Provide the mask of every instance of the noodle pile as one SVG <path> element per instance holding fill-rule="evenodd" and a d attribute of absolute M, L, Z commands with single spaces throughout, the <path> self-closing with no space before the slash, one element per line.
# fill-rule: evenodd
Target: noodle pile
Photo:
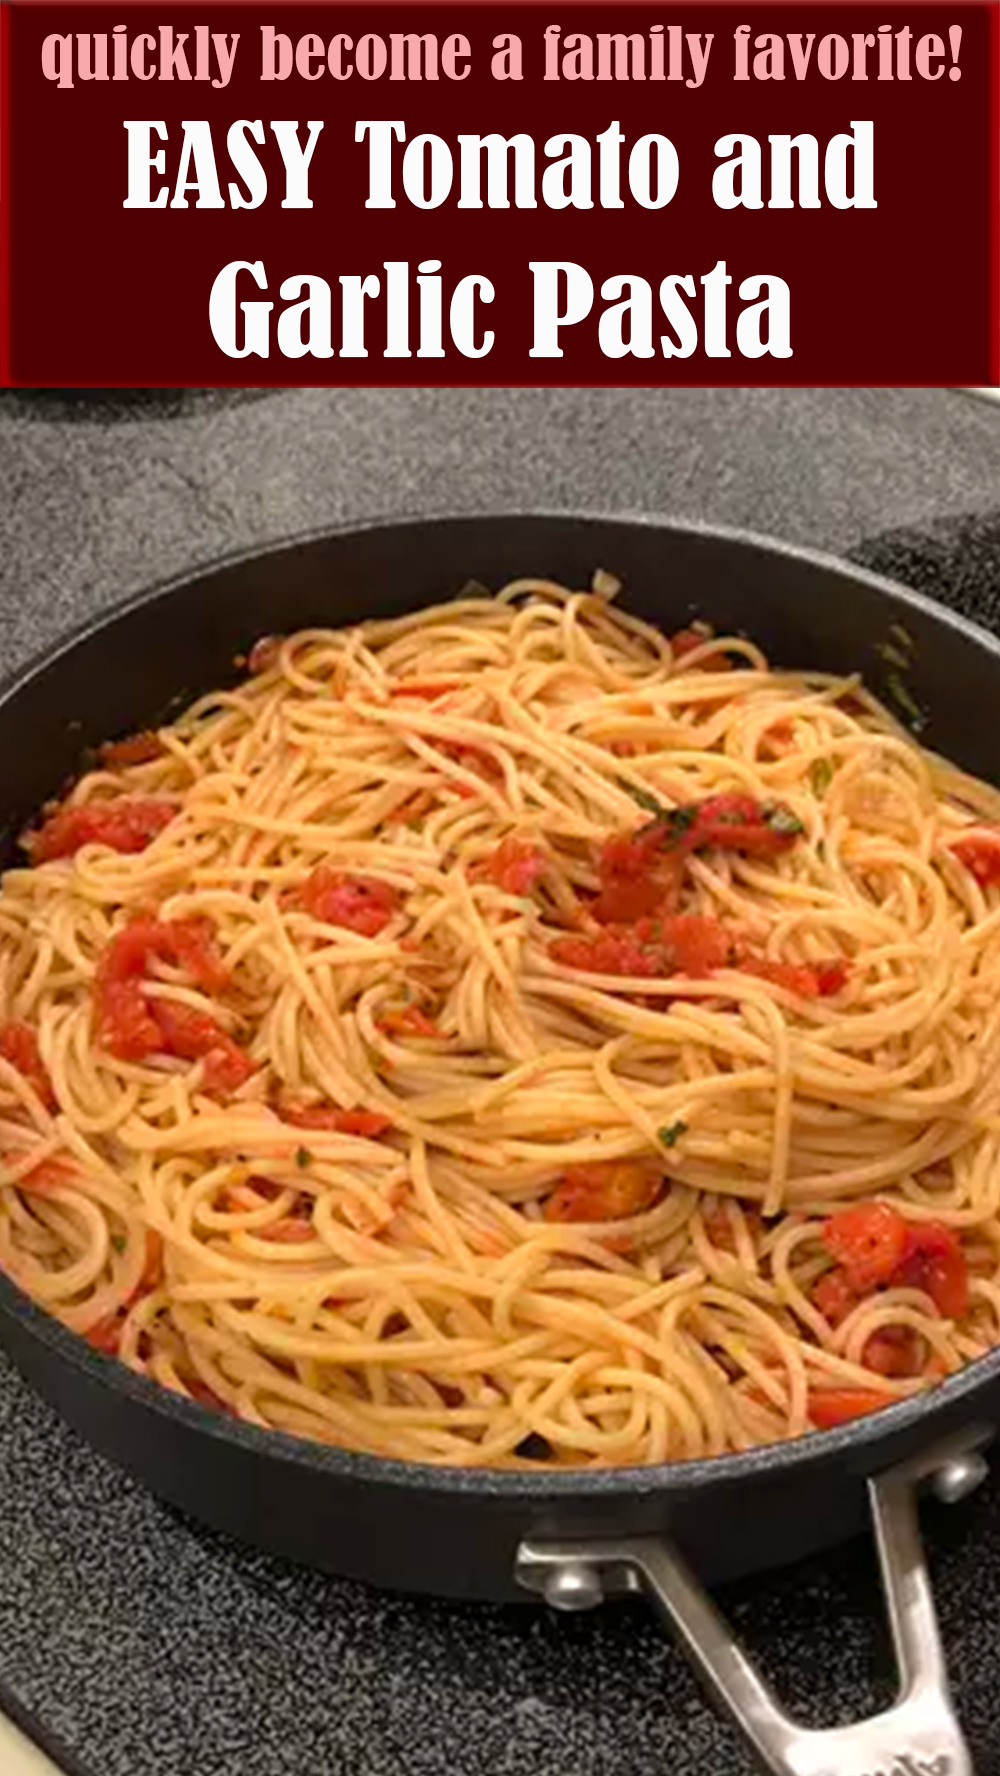
<path fill-rule="evenodd" d="M 818 1397 L 860 1387 L 888 1402 L 932 1385 L 1000 1340 L 1000 896 L 950 852 L 951 841 L 1000 819 L 1000 794 L 919 748 L 855 681 L 775 670 L 747 639 L 688 634 L 684 651 L 613 604 L 614 583 L 599 575 L 588 593 L 531 581 L 340 632 L 307 631 L 256 650 L 245 682 L 199 700 L 148 746 L 111 752 L 70 791 L 71 809 L 128 796 L 169 802 L 170 818 L 144 848 L 122 853 L 99 843 L 6 872 L 0 891 L 0 1021 L 31 1026 L 43 1072 L 0 1055 L 0 1263 L 35 1301 L 156 1382 L 261 1426 L 414 1462 L 513 1466 L 649 1463 L 705 1456 L 798 1436 L 824 1421 Z M 708 848 L 686 857 L 677 908 L 721 922 L 772 963 L 844 962 L 841 990 L 811 997 L 739 966 L 665 976 L 608 975 L 560 962 L 552 944 L 587 925 L 602 843 L 667 810 L 731 792 L 792 811 L 802 838 L 771 859 Z M 175 1052 L 120 1059 L 94 1023 L 103 956 L 131 920 L 203 921 L 222 966 L 213 992 L 167 949 L 146 959 L 145 1000 L 207 1013 L 253 1064 L 233 1090 L 206 1089 L 207 1060 Z M 863 1295 L 839 1320 L 820 1311 L 812 1291 L 832 1265 L 823 1226 L 846 1203 L 875 1200 L 956 1232 L 970 1273 L 967 1311 L 948 1320 L 925 1287 L 891 1286 Z M 551 1199 L 574 1169 L 616 1162 L 655 1182 L 635 1213 L 553 1219 Z M 303 888 L 319 868 L 384 886 L 389 915 L 372 934 L 333 921 Z M 863 1361 L 872 1336 L 889 1328 L 919 1354 L 913 1373 L 876 1373 Z M 506 839 L 536 860 L 522 893 L 498 880 L 493 862 Z"/>

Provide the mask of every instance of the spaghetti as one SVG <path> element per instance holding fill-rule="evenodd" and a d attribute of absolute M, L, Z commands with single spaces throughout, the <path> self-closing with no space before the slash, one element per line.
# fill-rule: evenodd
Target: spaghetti
<path fill-rule="evenodd" d="M 24 840 L 28 864 L 7 871 L 0 890 L 0 1264 L 36 1301 L 94 1344 L 165 1386 L 258 1425 L 413 1462 L 513 1466 L 651 1463 L 736 1451 L 836 1423 L 932 1385 L 1000 1341 L 1000 794 L 917 746 L 855 680 L 773 670 L 752 642 L 695 628 L 668 639 L 614 605 L 615 584 L 601 574 L 587 593 L 528 580 L 403 617 L 258 643 L 241 684 L 200 699 L 172 724 L 112 745 Z"/>

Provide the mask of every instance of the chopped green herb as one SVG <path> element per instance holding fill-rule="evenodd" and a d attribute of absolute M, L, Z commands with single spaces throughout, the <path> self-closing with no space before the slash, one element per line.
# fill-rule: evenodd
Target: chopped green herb
<path fill-rule="evenodd" d="M 115 1250 L 120 1253 L 124 1251 L 127 1242 L 125 1236 L 121 1234 L 113 1234 L 111 1237 L 111 1243 Z"/>
<path fill-rule="evenodd" d="M 780 834 L 795 835 L 801 834 L 804 830 L 804 825 L 800 818 L 789 809 L 779 804 L 764 810 L 764 822 L 773 831 Z"/>
<path fill-rule="evenodd" d="M 687 1131 L 688 1126 L 684 1120 L 678 1120 L 670 1125 L 662 1127 L 658 1132 L 658 1137 L 662 1145 L 669 1149 L 675 1146 L 677 1142 Z"/>
<path fill-rule="evenodd" d="M 902 671 L 907 671 L 912 663 L 909 655 L 903 652 L 891 643 L 887 642 L 878 644 L 876 651 L 885 663 Z"/>
<path fill-rule="evenodd" d="M 913 732 L 918 733 L 924 727 L 926 718 L 913 696 L 908 687 L 896 673 L 891 673 L 886 682 L 886 691 L 895 701 Z"/>
<path fill-rule="evenodd" d="M 809 776 L 811 785 L 817 796 L 823 796 L 831 783 L 834 775 L 833 768 L 829 760 L 822 758 L 814 761 L 810 768 Z"/>
<path fill-rule="evenodd" d="M 670 818 L 670 811 L 650 792 L 643 787 L 635 785 L 623 779 L 618 778 L 619 786 L 632 797 L 639 806 L 659 819 L 666 820 Z"/>
<path fill-rule="evenodd" d="M 889 633 L 911 658 L 916 653 L 916 642 L 904 625 L 895 623 L 890 626 Z"/>
<path fill-rule="evenodd" d="M 299 1169 L 306 1169 L 311 1165 L 313 1156 L 309 1150 L 302 1145 L 296 1150 L 295 1157 L 295 1163 Z"/>
<path fill-rule="evenodd" d="M 639 836 L 660 832 L 663 844 L 667 848 L 691 829 L 699 817 L 699 804 L 686 804 L 671 810 L 662 807 L 655 819 L 639 829 Z"/>

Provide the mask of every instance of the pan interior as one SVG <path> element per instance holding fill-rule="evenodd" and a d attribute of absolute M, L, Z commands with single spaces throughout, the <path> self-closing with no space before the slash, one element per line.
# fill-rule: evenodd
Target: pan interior
<path fill-rule="evenodd" d="M 8 684 L 0 696 L 0 840 L 7 861 L 25 821 L 80 767 L 90 746 L 164 719 L 201 692 L 236 681 L 255 638 L 310 626 L 339 627 L 371 617 L 399 614 L 462 592 L 471 582 L 492 592 L 513 577 L 532 575 L 584 587 L 599 568 L 621 579 L 625 606 L 667 630 L 704 617 L 718 630 L 752 635 L 778 666 L 860 674 L 902 716 L 917 711 L 921 740 L 978 775 L 1000 782 L 1000 728 L 985 717 L 1000 697 L 1000 649 L 992 637 L 912 594 L 845 565 L 740 535 L 628 518 L 532 514 L 402 522 L 314 537 L 213 567 L 197 577 L 159 588 L 102 618 Z M 922 1399 L 804 1442 L 670 1468 L 534 1475 L 431 1469 L 308 1444 L 278 1433 L 215 1419 L 96 1354 L 29 1303 L 0 1276 L 0 1305 L 87 1372 L 162 1413 L 274 1453 L 280 1445 L 286 1460 L 442 1490 L 558 1496 L 736 1480 L 751 1469 L 785 1471 L 848 1445 L 876 1444 L 888 1428 L 918 1424 L 938 1400 L 958 1401 L 974 1390 L 977 1374 L 966 1371 Z M 912 661 L 900 704 L 890 636 L 902 624 Z M 974 1365 L 975 1372 L 1000 1369 L 999 1355 Z"/>

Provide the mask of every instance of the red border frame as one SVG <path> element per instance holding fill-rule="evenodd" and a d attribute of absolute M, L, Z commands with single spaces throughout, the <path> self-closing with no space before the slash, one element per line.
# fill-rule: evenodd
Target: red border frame
<path fill-rule="evenodd" d="M 992 134 L 994 142 L 994 152 L 991 170 L 991 249 L 990 260 L 991 274 L 990 307 L 992 322 L 992 339 L 990 345 L 991 385 L 1000 385 L 1000 2 L 993 0 L 990 10 L 991 69 L 990 92 Z"/>
<path fill-rule="evenodd" d="M 10 264 L 9 212 L 11 148 L 12 133 L 10 112 L 11 94 L 10 69 L 10 17 L 8 0 L 0 0 L 0 387 L 10 386 L 10 315 L 9 310 Z"/>
<path fill-rule="evenodd" d="M 11 150 L 13 134 L 11 119 L 10 18 L 13 6 L 45 5 L 46 0 L 0 0 L 0 388 L 25 387 L 11 380 L 10 294 L 11 280 L 9 214 L 11 183 Z M 989 299 L 992 327 L 989 348 L 990 386 L 1000 386 L 1000 0 L 983 0 L 988 7 L 991 68 L 989 96 L 991 132 L 995 147 L 990 172 L 990 280 Z M 948 0 L 881 0 L 886 7 L 924 8 L 942 3 L 946 9 Z M 286 0 L 242 0 L 279 11 Z M 217 379 L 217 387 L 238 388 L 249 386 L 243 381 Z M 301 382 L 287 385 L 305 388 L 326 388 L 346 385 Z M 435 382 L 432 386 L 444 389 L 471 386 L 466 383 Z M 815 386 L 813 379 L 806 383 L 764 384 L 789 388 Z M 608 0 L 576 0 L 579 6 L 606 5 Z M 123 11 L 149 0 L 120 0 Z M 899 386 L 886 384 L 833 384 L 829 387 Z M 477 4 L 477 0 L 442 0 L 446 4 L 462 5 Z M 510 387 L 509 383 L 495 383 L 485 379 L 478 387 Z M 545 0 L 517 0 L 517 6 L 545 4 Z M 414 387 L 413 383 L 380 384 L 379 388 Z M 649 388 L 666 386 L 661 384 L 628 383 L 628 387 Z M 570 386 L 594 388 L 609 384 L 581 382 Z M 189 4 L 209 6 L 213 0 L 185 0 Z M 122 388 L 134 386 L 122 381 L 103 385 Z M 187 389 L 195 384 L 175 383 L 161 385 Z M 528 388 L 539 386 L 530 380 L 513 386 Z M 87 5 L 91 0 L 68 0 L 68 4 Z M 869 4 L 871 0 L 847 0 L 847 4 Z M 916 382 L 902 386 L 920 388 L 932 385 Z M 732 385 L 704 383 L 703 387 L 727 387 Z M 366 0 L 369 5 L 378 6 L 383 0 Z M 802 0 L 807 8 L 811 0 Z"/>

